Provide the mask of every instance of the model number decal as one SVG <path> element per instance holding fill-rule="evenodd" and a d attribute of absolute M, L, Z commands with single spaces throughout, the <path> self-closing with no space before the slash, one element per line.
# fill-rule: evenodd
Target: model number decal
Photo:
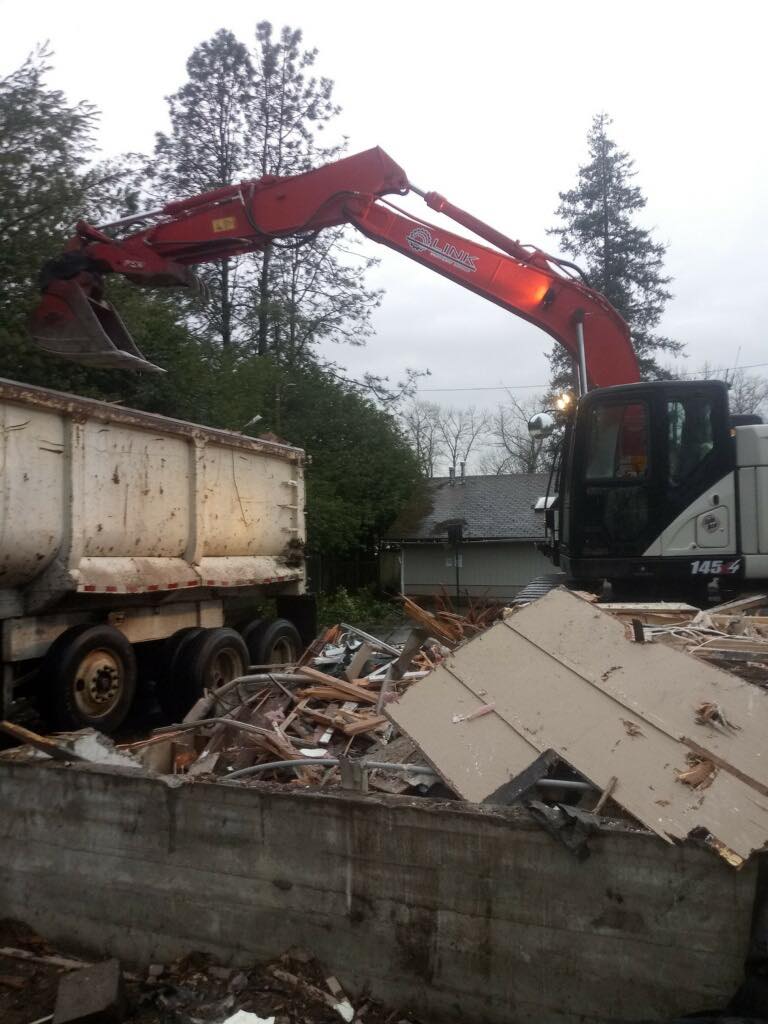
<path fill-rule="evenodd" d="M 733 575 L 738 573 L 741 567 L 741 559 L 736 559 L 728 561 L 724 561 L 720 559 L 712 559 L 710 560 L 694 560 L 691 564 L 691 574 L 718 575 Z"/>

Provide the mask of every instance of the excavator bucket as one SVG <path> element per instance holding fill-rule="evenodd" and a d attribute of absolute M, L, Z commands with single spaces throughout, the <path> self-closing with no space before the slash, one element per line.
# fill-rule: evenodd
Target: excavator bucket
<path fill-rule="evenodd" d="M 82 365 L 111 369 L 115 368 L 160 373 L 166 372 L 146 359 L 136 345 L 118 314 L 109 303 L 89 297 L 75 279 L 51 281 L 45 289 L 40 303 L 31 318 L 30 332 L 36 344 L 47 353 L 74 361 Z"/>

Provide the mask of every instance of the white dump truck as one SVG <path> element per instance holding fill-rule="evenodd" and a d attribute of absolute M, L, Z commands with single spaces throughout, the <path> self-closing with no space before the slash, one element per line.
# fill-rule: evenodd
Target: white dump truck
<path fill-rule="evenodd" d="M 202 691 L 242 674 L 249 665 L 292 661 L 314 630 L 312 602 L 305 596 L 303 452 L 298 448 L 0 379 L 0 409 L 2 488 L 0 514 L 0 623 L 3 665 L 2 714 L 7 717 L 26 695 L 42 702 L 44 712 L 63 728 L 93 726 L 110 733 L 124 720 L 142 678 L 154 681 L 161 705 L 170 717 L 180 716 Z M 252 610 L 267 599 L 279 618 L 255 618 Z"/>

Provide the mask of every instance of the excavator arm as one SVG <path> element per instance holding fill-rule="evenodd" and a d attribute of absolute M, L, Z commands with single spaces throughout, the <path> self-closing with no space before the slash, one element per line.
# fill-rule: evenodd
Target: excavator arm
<path fill-rule="evenodd" d="M 89 365 L 158 370 L 144 359 L 121 320 L 103 294 L 103 275 L 118 272 L 139 285 L 195 285 L 191 266 L 262 249 L 272 241 L 350 223 L 368 237 L 395 250 L 540 327 L 563 345 L 585 369 L 589 387 L 637 382 L 640 373 L 626 323 L 606 300 L 575 277 L 573 265 L 512 240 L 433 193 L 424 193 L 409 183 L 404 171 L 378 147 L 302 174 L 284 178 L 268 177 L 166 204 L 160 209 L 96 228 L 81 222 L 63 254 L 43 267 L 43 297 L 32 318 L 31 334 L 44 350 Z M 383 197 L 411 191 L 418 193 L 432 209 L 445 214 L 495 246 L 491 248 L 413 217 Z M 151 225 L 132 232 L 125 230 L 149 220 Z"/>

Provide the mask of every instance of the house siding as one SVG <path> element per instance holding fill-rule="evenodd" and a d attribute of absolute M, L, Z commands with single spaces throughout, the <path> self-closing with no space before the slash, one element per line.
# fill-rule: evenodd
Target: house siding
<path fill-rule="evenodd" d="M 511 598 L 534 577 L 553 571 L 552 563 L 536 549 L 532 542 L 487 542 L 461 545 L 460 553 L 459 586 L 462 594 L 467 593 L 473 597 Z M 452 547 L 440 543 L 428 545 L 403 543 L 402 548 L 404 591 L 409 596 L 432 596 L 444 586 L 451 594 L 455 593 L 456 580 Z"/>

